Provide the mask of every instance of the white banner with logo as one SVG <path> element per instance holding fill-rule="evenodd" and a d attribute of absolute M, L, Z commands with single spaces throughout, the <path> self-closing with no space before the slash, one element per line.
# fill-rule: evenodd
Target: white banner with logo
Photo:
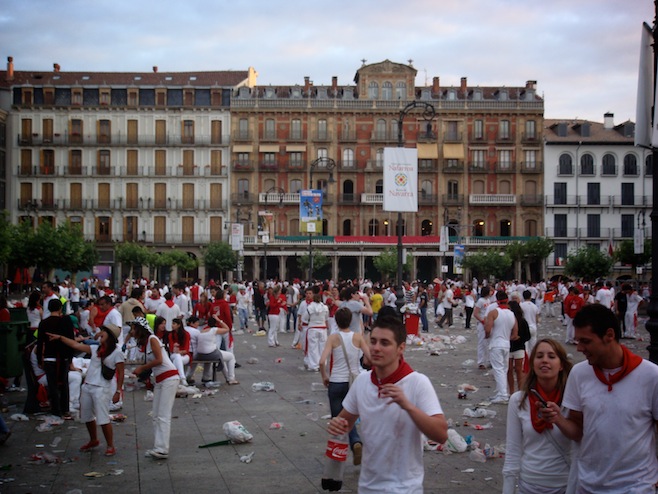
<path fill-rule="evenodd" d="M 239 223 L 231 223 L 231 242 L 232 250 L 237 251 L 243 251 L 244 235 L 244 231 L 243 224 Z"/>
<path fill-rule="evenodd" d="M 394 212 L 418 212 L 418 154 L 416 148 L 388 148 L 384 149 L 384 165 L 383 210 Z"/>

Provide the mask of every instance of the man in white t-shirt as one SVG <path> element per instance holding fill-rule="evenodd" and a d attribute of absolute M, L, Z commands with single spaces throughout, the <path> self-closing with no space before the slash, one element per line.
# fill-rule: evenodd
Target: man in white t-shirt
<path fill-rule="evenodd" d="M 599 282 L 595 285 L 597 289 L 595 297 L 595 303 L 600 304 L 609 309 L 613 308 L 614 298 L 614 292 L 608 288 L 610 287 L 604 285 L 603 282 Z"/>
<path fill-rule="evenodd" d="M 526 350 L 529 355 L 537 340 L 537 331 L 540 314 L 540 309 L 532 300 L 532 291 L 529 288 L 522 293 L 524 301 L 519 303 L 529 327 L 531 337 L 529 341 L 526 342 Z"/>
<path fill-rule="evenodd" d="M 343 402 L 343 409 L 338 416 L 331 419 L 328 429 L 329 434 L 336 436 L 349 433 L 359 416 L 361 420 L 360 435 L 363 441 L 363 456 L 359 484 L 359 493 L 422 493 L 424 472 L 423 457 L 423 434 L 431 440 L 442 443 L 447 440 L 447 423 L 434 388 L 426 376 L 414 371 L 404 360 L 403 355 L 406 343 L 406 330 L 398 318 L 382 317 L 377 319 L 370 335 L 370 346 L 372 370 L 360 374 L 354 382 Z"/>
<path fill-rule="evenodd" d="M 658 478 L 658 461 L 656 457 L 655 423 L 658 418 L 658 366 L 634 354 L 620 343 L 621 332 L 619 322 L 613 312 L 599 303 L 584 306 L 576 315 L 574 321 L 577 349 L 588 359 L 575 365 L 569 375 L 561 406 L 568 409 L 567 417 L 562 416 L 560 405 L 549 402 L 548 407 L 540 410 L 544 419 L 557 425 L 566 437 L 580 442 L 577 469 L 578 493 L 614 493 L 655 494 L 654 484 Z"/>
<path fill-rule="evenodd" d="M 492 403 L 503 404 L 509 402 L 509 392 L 507 378 L 507 374 L 509 363 L 510 341 L 518 339 L 518 324 L 513 313 L 509 308 L 506 291 L 501 290 L 496 293 L 496 305 L 491 304 L 488 308 L 495 307 L 487 313 L 485 325 L 485 336 L 489 341 L 489 358 L 496 385 L 496 393 L 491 399 Z"/>

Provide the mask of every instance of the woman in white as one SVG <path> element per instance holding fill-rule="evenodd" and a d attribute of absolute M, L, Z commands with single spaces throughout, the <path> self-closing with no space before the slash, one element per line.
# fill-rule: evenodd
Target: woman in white
<path fill-rule="evenodd" d="M 361 370 L 360 357 L 362 351 L 368 361 L 370 357 L 368 345 L 361 333 L 354 333 L 350 328 L 350 322 L 352 318 L 352 312 L 346 307 L 338 309 L 334 317 L 339 331 L 329 336 L 321 356 L 319 365 L 324 385 L 328 388 L 328 398 L 332 417 L 336 417 L 342 409 L 342 402 L 348 392 L 351 382 Z M 362 447 L 360 438 L 357 430 L 354 426 L 349 433 L 349 442 L 354 455 L 354 465 L 360 464 Z M 332 362 L 329 376 L 326 371 L 326 362 L 331 354 Z"/>
<path fill-rule="evenodd" d="M 180 382 L 179 372 L 169 358 L 162 342 L 156 335 L 152 334 L 147 324 L 142 323 L 142 317 L 128 323 L 132 325 L 131 336 L 135 338 L 137 344 L 145 355 L 146 359 L 145 364 L 136 367 L 133 372 L 133 376 L 138 376 L 151 368 L 156 381 L 153 392 L 154 393 L 152 413 L 152 418 L 154 426 L 154 448 L 145 452 L 145 456 L 160 459 L 167 459 L 169 454 L 171 418 L 177 388 Z"/>
<path fill-rule="evenodd" d="M 33 290 L 29 297 L 27 305 L 27 315 L 30 326 L 30 334 L 28 337 L 29 341 L 33 341 L 36 337 L 39 325 L 42 320 L 43 310 L 41 304 L 41 293 Z"/>
<path fill-rule="evenodd" d="M 627 298 L 627 309 L 625 315 L 625 322 L 626 334 L 622 335 L 626 338 L 636 338 L 637 334 L 636 330 L 637 326 L 637 317 L 639 305 L 645 301 L 630 284 L 624 284 L 622 288 L 626 294 Z"/>
<path fill-rule="evenodd" d="M 488 342 L 485 336 L 484 321 L 485 323 L 487 308 L 490 302 L 489 298 L 490 290 L 490 286 L 482 286 L 480 296 L 475 305 L 473 317 L 477 322 L 477 337 L 478 341 L 477 352 L 477 361 L 479 369 L 485 369 L 489 362 Z"/>
<path fill-rule="evenodd" d="M 530 371 L 526 378 L 523 389 L 513 394 L 510 399 L 508 408 L 505 462 L 503 468 L 503 494 L 565 494 L 569 479 L 571 441 L 563 435 L 561 431 L 541 418 L 542 401 L 560 404 L 567 378 L 572 366 L 561 343 L 551 339 L 541 339 L 534 347 L 530 357 Z M 537 397 L 531 390 L 535 390 L 542 398 Z M 518 481 L 518 491 L 515 489 Z"/>
<path fill-rule="evenodd" d="M 222 335 L 228 333 L 230 329 L 227 324 L 220 319 L 218 315 L 214 315 L 208 319 L 208 325 L 200 331 L 197 340 L 196 352 L 193 357 L 193 362 L 190 368 L 190 375 L 193 376 L 197 363 L 202 363 L 204 367 L 202 381 L 205 384 L 211 382 L 212 368 L 212 362 L 222 361 L 223 370 L 227 383 L 231 385 L 240 384 L 235 378 L 235 357 L 233 353 L 220 350 L 221 341 Z"/>
<path fill-rule="evenodd" d="M 322 296 L 319 287 L 314 287 L 313 294 L 313 300 L 307 307 L 308 319 L 307 342 L 307 353 L 305 357 L 305 363 L 308 370 L 319 372 L 320 356 L 327 340 L 327 333 L 329 309 L 322 301 Z"/>
<path fill-rule="evenodd" d="M 81 421 L 85 423 L 91 440 L 79 448 L 81 452 L 87 452 L 99 446 L 96 424 L 100 425 L 107 444 L 105 456 L 114 456 L 116 452 L 113 441 L 113 431 L 109 416 L 109 405 L 111 400 L 111 381 L 117 373 L 119 390 L 123 386 L 124 366 L 124 359 L 123 354 L 117 345 L 121 330 L 120 326 L 109 324 L 101 326 L 97 337 L 100 345 L 88 345 L 63 336 L 58 334 L 47 333 L 50 340 L 58 340 L 74 349 L 91 355 L 90 363 L 81 389 L 80 402 Z M 120 400 L 120 393 L 118 390 L 112 398 L 113 403 Z M 109 369 L 107 376 L 105 368 Z"/>

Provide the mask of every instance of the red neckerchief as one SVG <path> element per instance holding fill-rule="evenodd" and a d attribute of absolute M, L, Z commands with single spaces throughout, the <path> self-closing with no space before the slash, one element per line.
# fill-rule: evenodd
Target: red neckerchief
<path fill-rule="evenodd" d="M 371 382 L 378 388 L 378 392 L 385 384 L 396 383 L 408 375 L 414 372 L 410 365 L 405 361 L 403 357 L 400 357 L 399 364 L 398 368 L 389 376 L 381 380 L 376 377 L 376 369 L 374 366 L 371 373 Z"/>
<path fill-rule="evenodd" d="M 547 422 L 537 414 L 542 406 L 537 397 L 531 394 L 528 394 L 528 400 L 530 404 L 530 413 L 532 425 L 536 432 L 541 434 L 547 429 L 553 429 L 553 424 Z M 536 383 L 535 388 L 546 402 L 553 402 L 559 405 L 562 399 L 562 393 L 560 389 L 556 388 L 550 393 L 545 392 L 539 383 Z"/>
<path fill-rule="evenodd" d="M 593 366 L 594 371 L 596 376 L 600 381 L 608 386 L 608 392 L 612 392 L 612 386 L 623 379 L 642 363 L 643 358 L 631 352 L 625 345 L 621 345 L 623 353 L 623 360 L 622 367 L 618 372 L 607 377 L 601 368 Z"/>
<path fill-rule="evenodd" d="M 172 308 L 175 304 L 173 300 L 167 300 L 166 302 L 165 300 L 165 304 L 170 308 Z"/>

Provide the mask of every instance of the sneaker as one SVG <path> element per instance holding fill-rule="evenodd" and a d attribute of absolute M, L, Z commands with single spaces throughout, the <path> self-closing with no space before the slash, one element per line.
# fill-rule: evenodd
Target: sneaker
<path fill-rule="evenodd" d="M 509 398 L 497 398 L 490 400 L 492 404 L 508 404 L 509 400 Z"/>
<path fill-rule="evenodd" d="M 110 457 L 115 455 L 116 453 L 116 448 L 112 447 L 108 447 L 105 452 L 104 454 L 106 457 Z"/>
<path fill-rule="evenodd" d="M 81 452 L 86 452 L 90 451 L 99 446 L 99 444 L 100 444 L 98 440 L 94 441 L 90 441 L 79 448 L 80 453 Z"/>
<path fill-rule="evenodd" d="M 109 411 L 112 412 L 118 411 L 122 409 L 123 404 L 122 401 L 118 401 L 117 403 L 111 403 L 109 407 Z"/>
<path fill-rule="evenodd" d="M 145 456 L 147 457 L 151 457 L 157 459 L 168 459 L 168 455 L 167 453 L 163 453 L 155 450 L 149 450 L 145 452 Z"/>
<path fill-rule="evenodd" d="M 267 334 L 265 330 L 262 329 L 260 330 L 256 333 L 256 336 L 265 336 Z"/>
<path fill-rule="evenodd" d="M 358 442 L 354 444 L 353 449 L 353 466 L 357 466 L 361 464 L 362 456 L 362 443 Z"/>

